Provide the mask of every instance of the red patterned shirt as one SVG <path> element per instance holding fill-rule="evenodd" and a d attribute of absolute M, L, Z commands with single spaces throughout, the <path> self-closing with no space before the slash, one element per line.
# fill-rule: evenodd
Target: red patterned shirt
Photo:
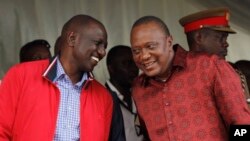
<path fill-rule="evenodd" d="M 246 104 L 240 81 L 237 75 L 231 66 L 224 60 L 218 58 L 218 57 L 205 54 L 197 54 L 186 51 L 180 47 L 177 47 L 173 63 L 172 75 L 170 77 L 166 82 L 160 82 L 148 77 L 143 74 L 135 80 L 133 91 L 133 97 L 136 103 L 138 110 L 138 112 L 148 131 L 150 139 L 153 141 L 223 141 L 228 139 L 228 131 L 230 124 L 250 124 L 250 112 Z"/>

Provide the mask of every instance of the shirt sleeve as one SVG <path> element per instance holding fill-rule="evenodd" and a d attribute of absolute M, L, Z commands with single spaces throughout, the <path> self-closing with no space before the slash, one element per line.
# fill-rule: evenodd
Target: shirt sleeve
<path fill-rule="evenodd" d="M 12 139 L 12 129 L 14 121 L 16 108 L 17 108 L 18 94 L 21 92 L 17 90 L 20 90 L 21 85 L 20 76 L 20 72 L 17 71 L 17 67 L 16 66 L 12 68 L 11 68 L 4 77 L 0 86 L 0 141 L 7 141 Z"/>
<path fill-rule="evenodd" d="M 215 75 L 214 92 L 217 106 L 220 113 L 228 129 L 231 124 L 246 124 L 250 125 L 250 112 L 245 99 L 246 99 L 244 93 L 243 89 L 242 89 L 240 80 L 233 68 L 224 60 L 220 59 L 216 60 L 215 61 L 215 71 L 214 69 Z"/>

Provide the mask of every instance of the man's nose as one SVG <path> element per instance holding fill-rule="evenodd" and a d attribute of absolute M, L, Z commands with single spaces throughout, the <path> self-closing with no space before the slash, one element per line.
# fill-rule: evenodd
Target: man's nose
<path fill-rule="evenodd" d="M 223 47 L 226 48 L 229 46 L 228 42 L 226 40 L 223 44 Z"/>
<path fill-rule="evenodd" d="M 101 59 L 102 58 L 106 55 L 106 52 L 105 47 L 99 46 L 97 50 L 98 53 Z"/>
<path fill-rule="evenodd" d="M 143 60 L 147 60 L 150 56 L 150 54 L 148 50 L 146 49 L 142 49 L 142 55 L 141 59 Z"/>

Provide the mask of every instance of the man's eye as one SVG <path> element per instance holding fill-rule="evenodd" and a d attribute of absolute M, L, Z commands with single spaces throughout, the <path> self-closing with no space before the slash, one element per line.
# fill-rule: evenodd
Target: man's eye
<path fill-rule="evenodd" d="M 140 50 L 138 49 L 134 49 L 133 48 L 132 53 L 136 55 L 140 53 Z"/>
<path fill-rule="evenodd" d="M 106 50 L 107 44 L 102 41 L 96 41 L 94 40 L 93 42 L 96 46 L 105 48 Z"/>
<path fill-rule="evenodd" d="M 148 44 L 147 48 L 152 49 L 156 48 L 157 47 L 157 43 L 150 43 L 152 44 Z"/>
<path fill-rule="evenodd" d="M 149 45 L 148 48 L 154 48 L 156 46 L 154 45 Z"/>
<path fill-rule="evenodd" d="M 100 43 L 100 41 L 93 41 L 95 45 L 99 45 Z"/>

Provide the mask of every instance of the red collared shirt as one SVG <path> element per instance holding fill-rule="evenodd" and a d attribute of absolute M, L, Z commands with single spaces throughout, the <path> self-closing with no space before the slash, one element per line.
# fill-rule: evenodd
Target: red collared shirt
<path fill-rule="evenodd" d="M 166 82 L 159 82 L 142 74 L 140 77 L 135 80 L 134 86 L 132 94 L 136 104 L 140 116 L 143 122 L 144 121 L 150 137 L 152 141 L 184 141 L 188 140 L 193 141 L 223 141 L 228 139 L 228 129 L 231 124 L 250 124 L 250 112 L 246 104 L 240 81 L 237 75 L 233 69 L 225 60 L 219 59 L 215 56 L 211 56 L 204 54 L 189 53 L 179 47 L 178 47 L 174 58 L 172 74 Z"/>

